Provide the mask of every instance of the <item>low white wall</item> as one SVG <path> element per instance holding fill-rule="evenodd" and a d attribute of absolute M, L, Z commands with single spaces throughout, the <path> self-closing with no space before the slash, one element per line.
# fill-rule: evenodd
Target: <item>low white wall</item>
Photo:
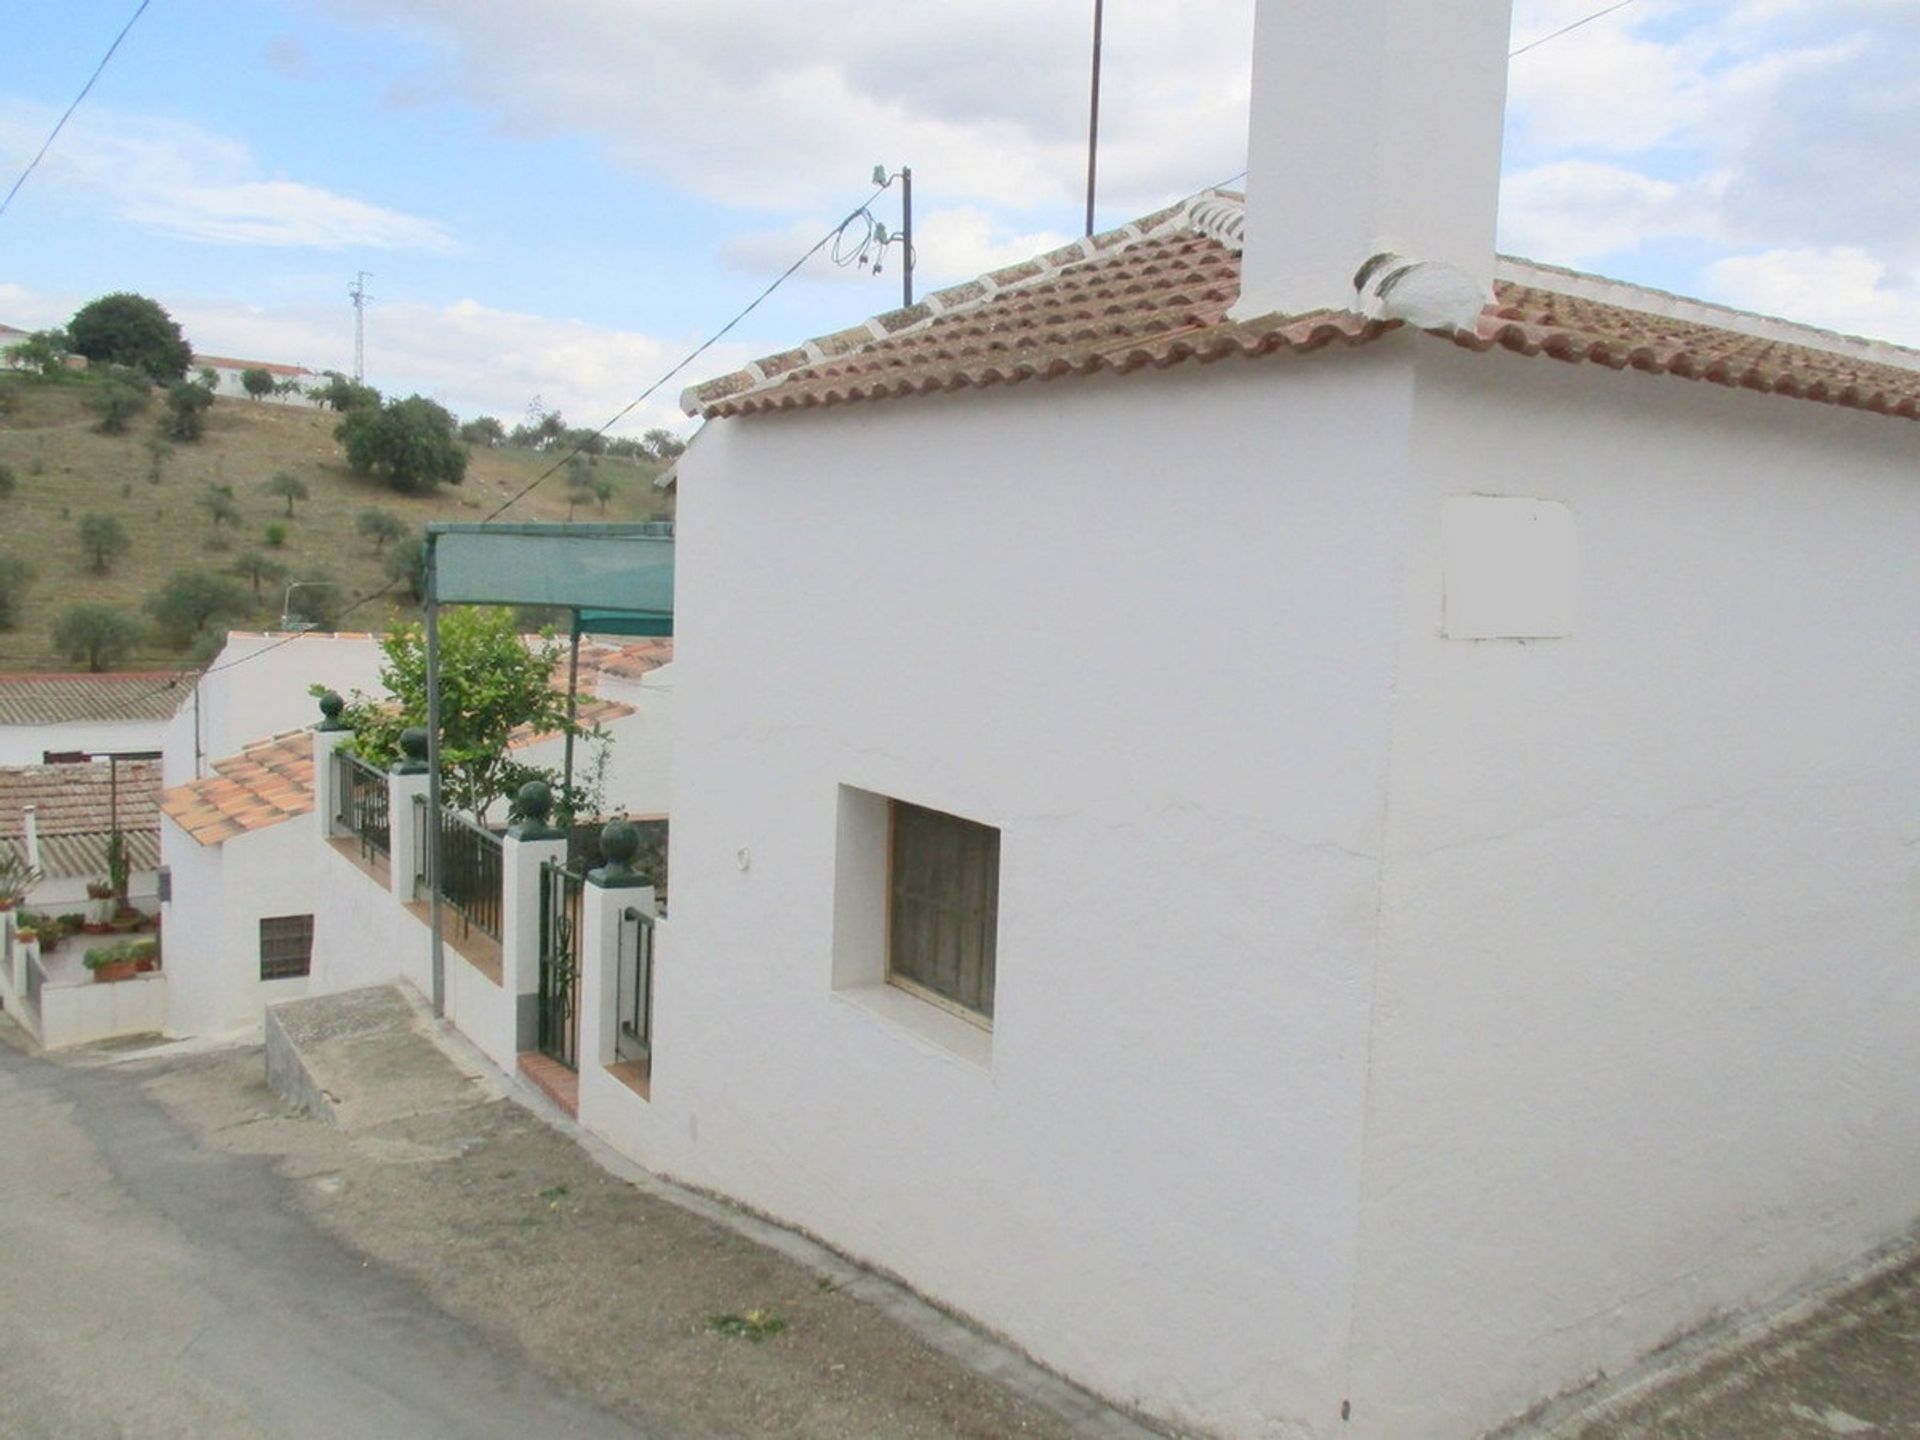
<path fill-rule="evenodd" d="M 126 1035 L 163 1032 L 168 1025 L 167 974 L 162 970 L 111 983 L 87 983 L 69 986 L 45 986 L 40 994 L 40 1042 L 44 1049 L 56 1049 Z"/>

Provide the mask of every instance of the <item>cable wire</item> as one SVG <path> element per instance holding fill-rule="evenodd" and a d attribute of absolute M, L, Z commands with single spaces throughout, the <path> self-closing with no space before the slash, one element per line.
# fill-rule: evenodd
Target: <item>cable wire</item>
<path fill-rule="evenodd" d="M 566 465 L 568 461 L 584 452 L 587 444 L 604 434 L 741 323 L 818 252 L 836 239 L 866 210 L 886 187 L 881 186 L 780 274 L 735 315 L 610 418 L 482 519 L 481 524 L 491 523 Z M 119 701 L 119 708 L 127 711 L 168 690 L 244 665 L 301 638 L 307 631 L 290 632 L 262 648 L 219 665 L 197 669 L 188 667 L 151 689 Z M 340 620 L 397 590 L 403 582 L 398 578 L 357 599 L 339 613 Z"/>
<path fill-rule="evenodd" d="M 1511 51 L 1508 58 L 1516 58 L 1632 4 L 1636 0 L 1617 0 L 1617 2 Z"/>
<path fill-rule="evenodd" d="M 4 200 L 0 200 L 0 216 L 4 214 L 28 178 L 38 166 L 71 117 L 90 92 L 117 50 L 135 24 L 149 7 L 151 0 L 140 0 L 138 7 L 113 41 L 78 94 L 57 122 L 45 141 L 10 188 Z"/>

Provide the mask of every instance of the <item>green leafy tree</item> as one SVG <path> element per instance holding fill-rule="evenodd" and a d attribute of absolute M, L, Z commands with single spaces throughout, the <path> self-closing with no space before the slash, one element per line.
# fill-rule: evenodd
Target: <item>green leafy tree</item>
<path fill-rule="evenodd" d="M 212 389 L 202 384 L 178 381 L 168 386 L 166 393 L 167 410 L 166 433 L 173 440 L 191 443 L 199 440 L 204 432 L 205 416 L 214 399 Z"/>
<path fill-rule="evenodd" d="M 501 422 L 496 417 L 482 416 L 461 425 L 459 432 L 460 438 L 468 444 L 485 448 L 494 448 L 506 442 L 507 434 Z"/>
<path fill-rule="evenodd" d="M 285 498 L 287 506 L 287 518 L 293 518 L 295 501 L 308 499 L 309 494 L 308 487 L 299 477 L 290 471 L 281 470 L 263 484 L 264 491 L 270 495 Z"/>
<path fill-rule="evenodd" d="M 576 506 L 585 503 L 592 490 L 592 478 L 587 460 L 583 455 L 576 454 L 569 457 L 565 463 L 568 507 L 568 519 L 572 521 Z"/>
<path fill-rule="evenodd" d="M 132 419 L 148 407 L 150 400 L 150 388 L 142 372 L 114 368 L 102 375 L 87 393 L 85 403 L 99 418 L 97 428 L 101 434 L 116 435 L 124 433 Z"/>
<path fill-rule="evenodd" d="M 424 536 L 417 534 L 394 547 L 386 556 L 383 567 L 389 579 L 404 585 L 414 602 L 423 602 L 426 595 L 426 546 Z"/>
<path fill-rule="evenodd" d="M 449 802 L 481 820 L 509 786 L 527 779 L 526 767 L 514 764 L 508 746 L 509 736 L 523 724 L 540 733 L 563 732 L 568 728 L 566 698 L 551 682 L 563 648 L 547 634 L 529 645 L 517 631 L 511 611 L 499 608 L 453 607 L 440 616 L 441 751 L 442 781 Z M 352 732 L 351 746 L 359 755 L 384 765 L 397 756 L 401 730 L 426 723 L 426 650 L 423 626 L 415 623 L 398 627 L 383 640 L 385 659 L 380 678 L 388 694 L 378 699 L 355 693 L 342 715 Z"/>
<path fill-rule="evenodd" d="M 656 427 L 646 431 L 642 438 L 645 445 L 654 458 L 661 460 L 671 460 L 684 453 L 687 444 L 667 429 Z"/>
<path fill-rule="evenodd" d="M 25 341 L 9 350 L 7 359 L 10 366 L 36 371 L 44 375 L 57 374 L 62 369 L 64 358 L 72 349 L 67 333 L 59 328 L 33 332 Z"/>
<path fill-rule="evenodd" d="M 150 435 L 142 443 L 148 457 L 148 467 L 147 478 L 150 484 L 158 485 L 162 482 L 166 466 L 175 454 L 174 447 L 162 436 Z"/>
<path fill-rule="evenodd" d="M 274 378 L 270 371 L 259 367 L 250 367 L 243 370 L 240 377 L 242 386 L 249 397 L 257 401 L 274 392 L 276 387 Z"/>
<path fill-rule="evenodd" d="M 93 573 L 101 575 L 108 574 L 112 561 L 131 548 L 131 539 L 118 517 L 100 513 L 88 513 L 78 522 L 78 531 L 81 544 L 89 557 Z"/>
<path fill-rule="evenodd" d="M 206 570 L 174 570 L 161 590 L 148 601 L 147 607 L 167 642 L 181 649 L 212 632 L 219 625 L 244 618 L 252 608 L 251 596 L 238 582 Z"/>
<path fill-rule="evenodd" d="M 377 476 L 400 493 L 424 493 L 441 484 L 461 484 L 465 476 L 469 453 L 456 437 L 454 417 L 443 407 L 424 397 L 416 395 L 388 402 L 380 408 L 351 410 L 335 429 L 335 436 L 343 445 L 349 465 L 356 473 Z"/>
<path fill-rule="evenodd" d="M 71 606 L 59 616 L 51 632 L 55 650 L 72 663 L 83 664 L 90 673 L 110 670 L 127 656 L 140 641 L 141 629 L 137 620 L 115 607 L 94 602 Z"/>
<path fill-rule="evenodd" d="M 183 379 L 191 362 L 192 352 L 177 323 L 160 304 L 144 296 L 121 291 L 98 298 L 79 309 L 65 328 L 71 348 L 94 364 L 111 363 L 136 367 L 161 383 Z"/>
<path fill-rule="evenodd" d="M 18 622 L 20 604 L 35 575 L 34 567 L 25 559 L 9 552 L 0 552 L 0 629 L 13 629 Z"/>
<path fill-rule="evenodd" d="M 229 486 L 209 486 L 196 499 L 196 503 L 207 512 L 217 534 L 222 527 L 237 531 L 242 521 L 241 512 Z"/>
<path fill-rule="evenodd" d="M 363 409 L 377 409 L 381 403 L 381 396 L 378 390 L 335 371 L 327 371 L 324 376 L 325 384 L 311 388 L 309 392 L 319 403 L 341 414 Z"/>
<path fill-rule="evenodd" d="M 600 513 L 604 515 L 609 501 L 616 492 L 617 486 L 612 476 L 603 471 L 596 471 L 591 482 L 591 490 L 597 502 Z"/>
<path fill-rule="evenodd" d="M 369 507 L 359 512 L 356 521 L 357 533 L 373 542 L 376 554 L 382 554 L 389 543 L 402 539 L 409 532 L 405 522 L 392 512 L 378 507 Z"/>
<path fill-rule="evenodd" d="M 220 384 L 220 373 L 215 367 L 208 365 L 202 365 L 196 371 L 196 383 L 208 391 L 210 395 L 217 394 Z"/>
<path fill-rule="evenodd" d="M 261 598 L 263 583 L 278 583 L 286 578 L 287 570 L 285 566 L 258 550 L 250 549 L 241 554 L 231 565 L 231 572 L 249 582 L 256 600 Z"/>

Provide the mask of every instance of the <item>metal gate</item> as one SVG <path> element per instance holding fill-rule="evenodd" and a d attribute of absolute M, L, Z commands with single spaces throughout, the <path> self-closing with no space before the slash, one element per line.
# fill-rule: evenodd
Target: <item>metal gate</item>
<path fill-rule="evenodd" d="M 623 1062 L 635 1061 L 650 1065 L 652 1042 L 652 1021 L 654 917 L 633 906 L 623 908 L 618 946 L 616 1060 Z"/>
<path fill-rule="evenodd" d="M 580 976 L 580 944 L 584 873 L 549 861 L 541 870 L 541 941 L 539 975 L 537 1044 L 540 1052 L 571 1069 L 578 1069 L 579 1035 L 578 985 Z"/>

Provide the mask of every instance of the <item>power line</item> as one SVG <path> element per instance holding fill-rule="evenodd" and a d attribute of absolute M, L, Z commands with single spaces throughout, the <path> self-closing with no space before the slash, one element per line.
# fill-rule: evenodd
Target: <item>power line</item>
<path fill-rule="evenodd" d="M 109 47 L 78 94 L 62 115 L 40 148 L 11 187 L 4 200 L 0 200 L 0 216 L 4 214 L 27 179 L 38 166 L 75 111 L 92 89 L 111 59 L 134 25 L 147 9 L 152 0 L 140 0 L 140 4 Z"/>
<path fill-rule="evenodd" d="M 882 184 L 729 320 L 604 423 L 482 519 L 482 524 L 491 523 L 584 451 L 590 441 L 601 436 L 732 331 L 808 261 L 862 215 L 886 187 Z M 259 649 L 219 665 L 197 670 L 186 668 L 151 689 L 120 701 L 119 709 L 129 712 L 145 701 L 185 683 L 196 684 L 206 677 L 237 668 L 298 640 L 306 632 L 292 632 Z M 396 579 L 353 602 L 339 613 L 341 619 L 394 592 L 403 581 Z"/>
<path fill-rule="evenodd" d="M 1511 51 L 1508 58 L 1515 58 L 1631 5 L 1636 0 L 1617 0 L 1617 2 Z"/>
<path fill-rule="evenodd" d="M 882 183 L 859 205 L 855 207 L 728 321 L 603 424 L 485 517 L 481 523 L 489 523 L 530 493 L 572 459 L 583 452 L 587 444 L 600 437 L 725 336 L 753 312 L 812 257 L 833 242 L 870 206 L 887 187 Z"/>

